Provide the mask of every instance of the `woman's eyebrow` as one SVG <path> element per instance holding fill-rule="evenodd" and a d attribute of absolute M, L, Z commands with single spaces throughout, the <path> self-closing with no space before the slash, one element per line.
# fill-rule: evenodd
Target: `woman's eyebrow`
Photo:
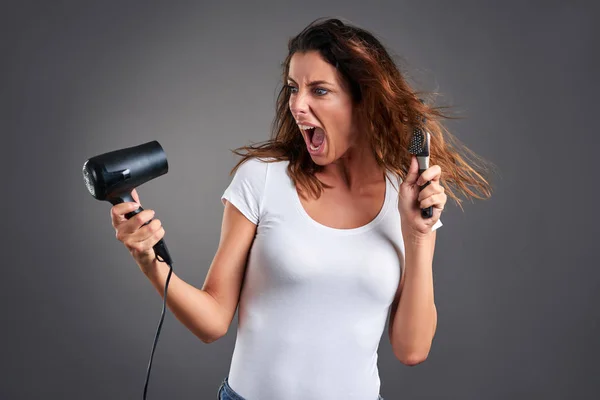
<path fill-rule="evenodd" d="M 334 84 L 324 80 L 316 80 L 307 83 L 307 86 L 312 86 L 321 85 L 325 84 L 326 85 L 334 86 Z M 293 78 L 289 77 L 286 79 L 294 83 L 296 83 L 296 82 Z"/>

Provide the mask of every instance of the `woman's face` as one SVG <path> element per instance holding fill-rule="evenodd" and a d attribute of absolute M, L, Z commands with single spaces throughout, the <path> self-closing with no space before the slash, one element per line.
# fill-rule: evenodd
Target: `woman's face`
<path fill-rule="evenodd" d="M 357 144 L 358 130 L 353 112 L 353 104 L 351 96 L 343 81 L 334 67 L 323 59 L 318 52 L 313 51 L 305 53 L 296 53 L 291 57 L 287 84 L 290 90 L 289 107 L 304 138 L 308 150 L 314 162 L 320 165 L 327 165 L 340 158 L 352 146 Z M 314 129 L 305 129 L 309 127 Z"/>

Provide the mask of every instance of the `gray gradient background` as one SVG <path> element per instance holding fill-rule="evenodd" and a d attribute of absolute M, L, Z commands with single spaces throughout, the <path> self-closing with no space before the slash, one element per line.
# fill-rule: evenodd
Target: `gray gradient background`
<path fill-rule="evenodd" d="M 567 143 L 567 135 L 587 132 L 593 103 L 597 106 L 598 30 L 593 18 L 597 11 L 581 2 L 474 2 L 440 1 L 399 2 L 272 2 L 262 4 L 182 2 L 175 3 L 62 1 L 19 2 L 2 6 L 0 124 L 3 146 L 2 230 L 3 256 L 0 391 L 1 399 L 140 399 L 162 300 L 115 237 L 109 216 L 110 203 L 94 201 L 84 187 L 80 168 L 87 157 L 157 139 L 168 154 L 170 173 L 139 188 L 143 207 L 156 210 L 166 229 L 166 237 L 179 277 L 200 288 L 218 244 L 222 207 L 219 197 L 231 179 L 228 174 L 236 159 L 228 149 L 267 139 L 287 40 L 318 16 L 344 17 L 376 33 L 403 63 L 417 89 L 441 91 L 440 100 L 466 119 L 447 124 L 459 139 L 498 167 L 492 200 L 465 204 L 464 213 L 451 201 L 442 217 L 445 225 L 439 230 L 434 267 L 439 326 L 428 361 L 410 369 L 392 355 L 386 329 L 378 352 L 383 395 L 387 399 L 531 399 L 598 398 L 598 274 L 589 244 L 599 230 L 592 223 L 596 188 L 589 188 L 591 158 L 560 158 L 564 163 L 548 163 L 542 180 L 541 155 L 548 145 Z M 237 317 L 225 338 L 210 345 L 203 344 L 168 312 L 155 355 L 148 397 L 155 399 L 212 399 L 228 370 L 236 333 Z M 564 191 L 568 200 L 555 202 Z"/>

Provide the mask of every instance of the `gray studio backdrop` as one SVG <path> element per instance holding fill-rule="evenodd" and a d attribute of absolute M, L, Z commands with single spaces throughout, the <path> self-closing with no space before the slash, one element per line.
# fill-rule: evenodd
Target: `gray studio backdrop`
<path fill-rule="evenodd" d="M 406 367 L 393 357 L 386 330 L 381 340 L 378 362 L 385 399 L 531 399 L 595 398 L 597 371 L 590 354 L 597 353 L 597 323 L 591 333 L 568 339 L 571 330 L 591 332 L 585 318 L 600 298 L 591 291 L 597 287 L 598 272 L 582 280 L 577 296 L 550 297 L 565 293 L 565 285 L 548 280 L 564 271 L 564 265 L 542 264 L 542 233 L 547 226 L 540 207 L 540 133 L 557 139 L 566 132 L 549 117 L 577 113 L 577 103 L 566 103 L 554 109 L 561 91 L 577 90 L 582 104 L 592 101 L 592 92 L 586 88 L 592 74 L 590 53 L 599 31 L 591 25 L 593 12 L 579 3 L 437 1 L 367 3 L 363 1 L 238 3 L 168 2 L 17 2 L 2 8 L 1 114 L 3 150 L 3 307 L 0 366 L 0 399 L 141 399 L 146 368 L 163 301 L 139 270 L 123 245 L 117 241 L 109 217 L 110 203 L 95 201 L 85 189 L 80 168 L 87 157 L 157 139 L 168 154 L 169 173 L 138 188 L 144 208 L 155 209 L 164 226 L 176 273 L 189 283 L 201 288 L 218 243 L 223 208 L 219 197 L 230 181 L 229 172 L 237 159 L 228 150 L 268 138 L 287 40 L 318 16 L 340 16 L 376 33 L 395 56 L 417 89 L 440 91 L 438 102 L 465 118 L 447 125 L 462 142 L 497 166 L 492 200 L 465 203 L 465 213 L 449 201 L 438 236 L 434 267 L 439 326 L 428 361 L 415 367 Z M 156 350 L 149 389 L 150 399 L 212 399 L 229 368 L 237 326 L 237 316 L 226 337 L 210 345 L 203 344 L 168 312 Z M 543 89 L 551 82 L 554 96 L 547 96 Z M 558 303 L 569 315 L 558 314 Z M 564 85 L 566 75 L 574 85 Z"/>

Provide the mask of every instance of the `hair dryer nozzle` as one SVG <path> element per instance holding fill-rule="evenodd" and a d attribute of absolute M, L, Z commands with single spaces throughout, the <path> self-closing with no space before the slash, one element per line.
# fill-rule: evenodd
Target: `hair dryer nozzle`
<path fill-rule="evenodd" d="M 109 152 L 88 159 L 83 166 L 83 175 L 86 186 L 91 195 L 99 200 L 107 200 L 114 204 L 122 202 L 121 196 L 129 194 L 133 189 L 144 183 L 168 172 L 168 163 L 164 150 L 156 140 L 144 144 Z"/>

